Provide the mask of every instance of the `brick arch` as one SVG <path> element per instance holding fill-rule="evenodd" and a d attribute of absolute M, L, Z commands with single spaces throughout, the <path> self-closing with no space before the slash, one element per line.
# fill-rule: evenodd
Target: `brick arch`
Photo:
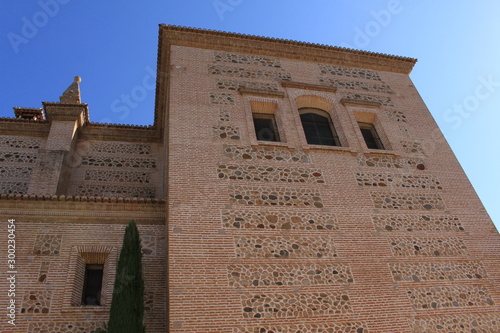
<path fill-rule="evenodd" d="M 315 108 L 320 109 L 326 111 L 330 111 L 333 107 L 333 103 L 330 101 L 322 97 L 314 95 L 303 95 L 296 97 L 295 101 L 298 109 L 305 108 Z"/>

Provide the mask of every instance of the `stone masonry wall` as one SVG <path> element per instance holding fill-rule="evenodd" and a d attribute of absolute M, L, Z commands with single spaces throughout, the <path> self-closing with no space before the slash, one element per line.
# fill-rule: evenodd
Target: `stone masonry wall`
<path fill-rule="evenodd" d="M 101 221 L 96 215 L 94 223 L 80 223 L 73 221 L 72 217 L 45 216 L 41 213 L 36 217 L 21 213 L 8 215 L 16 220 L 16 266 L 18 274 L 16 276 L 16 304 L 17 308 L 16 325 L 9 328 L 9 332 L 37 333 L 48 332 L 63 332 L 67 333 L 80 332 L 89 333 L 98 328 L 103 328 L 108 318 L 112 290 L 117 261 L 122 242 L 124 229 L 130 218 L 134 218 L 134 212 L 127 218 L 116 219 L 112 223 Z M 146 302 L 145 323 L 151 332 L 160 332 L 165 330 L 166 300 L 165 276 L 163 267 L 166 259 L 166 247 L 164 226 L 142 223 L 136 218 L 143 245 L 143 262 Z M 84 266 L 79 265 L 80 260 L 83 263 L 105 263 L 104 269 L 103 293 L 101 297 L 102 306 L 81 306 L 81 287 L 78 282 L 84 271 Z M 7 245 L 6 233 L 2 233 L 0 240 Z M 7 328 L 4 321 L 0 326 L 3 333 Z M 7 283 L 2 281 L 0 286 L 4 291 Z M 75 305 L 71 298 L 73 294 L 77 296 Z M 6 252 L 2 249 L 2 256 Z"/>
<path fill-rule="evenodd" d="M 479 202 L 447 146 L 438 140 L 430 144 L 426 141 L 435 125 L 407 76 L 383 71 L 262 56 L 253 53 L 216 51 L 172 46 L 171 61 L 176 67 L 171 71 L 170 112 L 169 155 L 170 306 L 171 332 L 265 333 L 278 332 L 421 332 L 449 326 L 456 320 L 473 327 L 479 323 L 492 332 L 500 315 L 500 289 L 493 284 L 498 259 L 484 247 L 498 248 L 497 235 L 489 234 L 491 223 L 482 214 Z M 306 145 L 295 100 L 299 96 L 309 96 L 301 100 L 322 98 L 331 103 L 330 116 L 337 131 L 342 133 L 342 147 L 322 147 Z M 276 104 L 275 117 L 281 142 L 258 141 L 254 136 L 251 104 L 255 101 Z M 367 150 L 355 122 L 355 113 L 373 116 L 390 150 Z M 189 92 L 180 87 L 193 87 Z"/>
<path fill-rule="evenodd" d="M 17 136 L 0 136 L 0 193 L 13 194 L 27 194 L 32 175 L 36 166 L 38 151 L 44 144 L 44 140 L 36 138 Z"/>
<path fill-rule="evenodd" d="M 69 192 L 72 195 L 85 196 L 130 197 L 155 198 L 163 196 L 163 189 L 159 182 L 159 171 L 161 167 L 160 160 L 157 155 L 156 147 L 152 144 L 117 142 L 81 142 L 77 148 L 73 166 L 73 170 Z"/>

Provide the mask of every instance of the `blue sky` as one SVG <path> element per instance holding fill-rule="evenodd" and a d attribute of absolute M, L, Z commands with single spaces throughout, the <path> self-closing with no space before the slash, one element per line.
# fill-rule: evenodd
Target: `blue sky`
<path fill-rule="evenodd" d="M 136 124 L 152 124 L 155 89 L 151 84 L 156 68 L 158 24 L 163 23 L 334 45 L 417 58 L 417 63 L 411 75 L 412 79 L 462 165 L 490 215 L 500 230 L 500 176 L 499 135 L 500 111 L 500 2 L 496 0 L 459 1 L 453 0 L 358 0 L 163 0 L 135 1 L 51 0 L 13 1 L 2 0 L 0 6 L 0 117 L 13 116 L 12 106 L 41 107 L 41 101 L 56 101 L 76 75 L 82 76 L 82 101 L 89 104 L 91 120 L 97 122 Z M 135 98 L 124 108 L 123 96 L 134 94 Z"/>

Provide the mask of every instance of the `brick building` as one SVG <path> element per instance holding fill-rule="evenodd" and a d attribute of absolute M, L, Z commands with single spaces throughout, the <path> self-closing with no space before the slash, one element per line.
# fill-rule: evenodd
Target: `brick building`
<path fill-rule="evenodd" d="M 117 259 L 126 223 L 132 218 L 139 224 L 144 252 L 146 323 L 148 332 L 290 333 L 349 332 L 500 332 L 500 237 L 409 77 L 415 59 L 299 42 L 160 25 L 155 121 L 152 127 L 90 123 L 87 105 L 80 100 L 80 81 L 77 77 L 56 103 L 43 102 L 43 108 L 15 108 L 15 118 L 0 118 L 0 207 L 3 225 L 15 218 L 15 297 L 2 296 L 1 332 L 92 332 L 107 321 Z M 15 299 L 15 327 L 7 323 L 9 299 Z M 2 258 L 7 258 L 8 232 L 0 233 Z M 0 288 L 7 291 L 12 281 L 1 278 Z"/>

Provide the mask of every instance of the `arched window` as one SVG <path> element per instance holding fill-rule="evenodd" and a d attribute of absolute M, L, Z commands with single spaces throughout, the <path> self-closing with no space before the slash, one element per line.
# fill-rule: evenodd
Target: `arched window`
<path fill-rule="evenodd" d="M 328 114 L 323 110 L 312 108 L 301 108 L 299 111 L 302 124 L 307 141 L 308 144 L 335 146 L 340 146 L 340 142 Z"/>

